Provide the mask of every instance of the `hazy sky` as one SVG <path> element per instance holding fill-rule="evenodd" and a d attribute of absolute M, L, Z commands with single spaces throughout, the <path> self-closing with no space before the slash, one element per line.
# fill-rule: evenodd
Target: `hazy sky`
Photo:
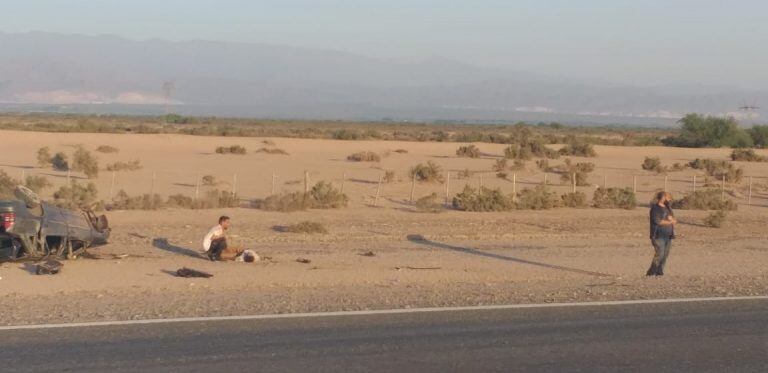
<path fill-rule="evenodd" d="M 162 38 L 172 40 L 200 39 L 280 44 L 349 51 L 370 56 L 403 59 L 442 56 L 478 65 L 496 66 L 563 77 L 640 84 L 713 84 L 760 88 L 768 86 L 768 1 L 752 0 L 715 1 L 709 0 L 464 0 L 183 0 L 0 0 L 0 32 L 46 31 L 88 34 L 112 34 L 134 39 Z"/>

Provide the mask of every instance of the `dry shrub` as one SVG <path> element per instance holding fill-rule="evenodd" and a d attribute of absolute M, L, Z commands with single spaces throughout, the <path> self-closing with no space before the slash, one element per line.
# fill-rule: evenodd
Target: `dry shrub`
<path fill-rule="evenodd" d="M 645 157 L 642 165 L 642 169 L 648 171 L 652 171 L 658 173 L 663 173 L 667 171 L 666 167 L 663 166 L 659 157 Z"/>
<path fill-rule="evenodd" d="M 559 154 L 567 156 L 590 157 L 596 157 L 597 155 L 592 145 L 588 143 L 581 141 L 573 141 L 563 147 L 559 150 Z"/>
<path fill-rule="evenodd" d="M 94 156 L 82 146 L 78 146 L 73 155 L 72 170 L 79 172 L 83 172 L 88 178 L 94 178 L 98 176 L 99 169 L 98 164 L 98 159 Z"/>
<path fill-rule="evenodd" d="M 479 158 L 481 155 L 480 149 L 476 146 L 473 144 L 469 144 L 471 145 L 462 146 L 457 149 L 456 154 L 457 156 L 462 157 L 475 158 Z"/>
<path fill-rule="evenodd" d="M 431 161 L 428 161 L 426 165 L 421 163 L 411 168 L 409 172 L 409 176 L 421 182 L 433 182 L 442 183 L 444 179 L 442 172 L 442 168 L 438 165 Z"/>
<path fill-rule="evenodd" d="M 0 170 L 0 199 L 15 199 L 14 192 L 15 189 L 18 184 L 18 182 L 10 177 L 4 170 Z"/>
<path fill-rule="evenodd" d="M 45 189 L 53 186 L 51 182 L 47 178 L 43 176 L 30 175 L 25 177 L 24 184 L 25 186 L 35 192 L 38 193 L 42 192 Z"/>
<path fill-rule="evenodd" d="M 576 185 L 579 186 L 585 186 L 589 185 L 587 181 L 588 175 L 590 173 L 594 170 L 595 166 L 593 163 L 585 162 L 572 163 L 571 159 L 565 159 L 564 164 L 556 166 L 553 171 L 560 174 L 560 178 L 563 183 L 570 184 L 573 182 L 573 178 L 575 173 Z"/>
<path fill-rule="evenodd" d="M 523 160 L 515 159 L 513 163 L 509 168 L 510 170 L 515 171 L 520 171 L 525 170 L 526 166 L 526 164 Z"/>
<path fill-rule="evenodd" d="M 107 165 L 106 168 L 107 171 L 121 172 L 124 171 L 134 171 L 141 170 L 143 167 L 139 159 L 127 162 L 118 161 Z"/>
<path fill-rule="evenodd" d="M 271 196 L 264 199 L 254 201 L 253 207 L 268 211 L 290 212 L 311 209 L 333 209 L 346 207 L 348 203 L 348 197 L 330 184 L 322 181 L 314 186 L 311 191 L 307 194 L 300 192 L 288 192 Z"/>
<path fill-rule="evenodd" d="M 561 207 L 563 202 L 561 198 L 555 193 L 550 191 L 547 187 L 539 185 L 531 189 L 528 188 L 524 189 L 518 193 L 517 198 L 514 205 L 516 209 L 533 210 L 542 210 Z"/>
<path fill-rule="evenodd" d="M 396 175 L 395 171 L 390 170 L 386 170 L 383 176 L 383 182 L 386 183 L 392 183 L 396 181 Z"/>
<path fill-rule="evenodd" d="M 69 185 L 63 186 L 53 194 L 54 201 L 52 202 L 57 206 L 70 209 L 88 209 L 95 208 L 100 204 L 97 202 L 98 196 L 98 191 L 94 183 L 90 183 L 82 185 L 74 181 Z"/>
<path fill-rule="evenodd" d="M 727 217 L 727 213 L 722 210 L 718 210 L 709 214 L 704 220 L 704 224 L 709 227 L 716 228 L 721 228 L 725 222 Z"/>
<path fill-rule="evenodd" d="M 268 140 L 263 140 L 262 143 L 263 144 L 267 146 L 274 146 L 276 145 L 272 140 L 266 139 Z"/>
<path fill-rule="evenodd" d="M 243 155 L 247 153 L 247 149 L 244 147 L 240 145 L 234 145 L 230 146 L 220 146 L 215 149 L 216 154 L 230 154 Z"/>
<path fill-rule="evenodd" d="M 689 166 L 694 169 L 703 170 L 710 176 L 719 181 L 725 178 L 726 182 L 740 182 L 743 177 L 744 172 L 743 169 L 735 166 L 730 162 L 724 160 L 702 159 L 697 158 L 689 163 Z"/>
<path fill-rule="evenodd" d="M 601 187 L 596 190 L 593 196 L 593 206 L 596 208 L 601 208 L 605 209 L 609 208 L 634 209 L 637 203 L 635 194 L 631 188 L 603 188 Z"/>
<path fill-rule="evenodd" d="M 468 169 L 464 169 L 466 170 L 459 171 L 457 176 L 458 176 L 459 179 L 467 179 L 471 178 L 474 174 L 474 172 Z"/>
<path fill-rule="evenodd" d="M 587 195 L 584 192 L 579 191 L 575 192 L 570 192 L 562 195 L 561 197 L 563 202 L 563 206 L 567 207 L 576 208 L 584 208 L 588 207 Z"/>
<path fill-rule="evenodd" d="M 415 201 L 415 206 L 417 211 L 427 213 L 439 213 L 444 211 L 444 207 L 440 200 L 440 198 L 436 192 L 431 194 L 420 198 Z"/>
<path fill-rule="evenodd" d="M 321 223 L 308 221 L 304 221 L 299 223 L 286 226 L 284 229 L 285 232 L 293 233 L 314 234 L 327 234 L 328 231 Z"/>
<path fill-rule="evenodd" d="M 115 147 L 107 145 L 101 145 L 96 148 L 97 153 L 98 152 L 103 153 L 115 153 L 119 152 L 119 149 Z"/>
<path fill-rule="evenodd" d="M 756 162 L 764 162 L 768 161 L 768 158 L 757 154 L 753 149 L 734 149 L 731 154 L 731 158 L 733 161 Z"/>
<path fill-rule="evenodd" d="M 527 139 L 529 140 L 523 140 L 517 143 L 512 144 L 505 149 L 505 158 L 523 160 L 528 160 L 534 157 L 553 159 L 559 158 L 560 154 L 556 151 L 549 148 L 541 141 Z"/>
<path fill-rule="evenodd" d="M 393 151 L 396 153 L 403 154 L 407 154 L 408 152 L 408 150 L 404 149 L 397 149 Z"/>
<path fill-rule="evenodd" d="M 467 185 L 462 192 L 456 195 L 453 199 L 453 207 L 458 210 L 479 212 L 498 211 L 507 211 L 512 209 L 514 205 L 511 199 L 502 193 L 500 189 L 491 189 L 484 187 L 477 189 Z"/>
<path fill-rule="evenodd" d="M 368 151 L 364 151 L 352 154 L 347 157 L 347 160 L 357 162 L 381 162 L 381 157 L 376 153 Z"/>
<path fill-rule="evenodd" d="M 58 171 L 68 171 L 70 168 L 68 160 L 68 156 L 62 152 L 58 152 L 52 157 L 50 162 L 54 169 Z"/>
<path fill-rule="evenodd" d="M 276 148 L 271 148 L 263 147 L 255 151 L 255 153 L 263 153 L 273 155 L 288 155 L 290 154 L 286 151 L 282 149 Z"/>
<path fill-rule="evenodd" d="M 202 185 L 207 186 L 214 186 L 218 185 L 218 183 L 215 177 L 211 175 L 204 175 L 202 178 Z"/>
<path fill-rule="evenodd" d="M 43 147 L 37 150 L 37 161 L 38 167 L 43 168 L 45 168 L 51 166 L 53 157 L 51 156 L 49 147 Z"/>
<path fill-rule="evenodd" d="M 684 210 L 726 210 L 731 211 L 737 209 L 737 205 L 733 200 L 726 198 L 722 198 L 721 190 L 713 189 L 703 189 L 685 195 L 682 199 L 674 200 L 672 204 L 673 208 Z"/>
<path fill-rule="evenodd" d="M 536 165 L 539 170 L 544 171 L 546 172 L 551 170 L 551 168 L 549 164 L 549 160 L 547 159 L 540 159 L 536 161 Z"/>
<path fill-rule="evenodd" d="M 113 199 L 108 209 L 115 210 L 156 210 L 164 208 L 166 204 L 165 203 L 160 195 L 154 194 L 155 195 L 146 194 L 130 197 L 124 190 L 120 190 Z"/>
<path fill-rule="evenodd" d="M 508 160 L 505 158 L 500 158 L 502 159 L 497 159 L 493 166 L 492 165 L 492 169 L 494 172 L 501 173 L 507 170 L 508 166 Z"/>

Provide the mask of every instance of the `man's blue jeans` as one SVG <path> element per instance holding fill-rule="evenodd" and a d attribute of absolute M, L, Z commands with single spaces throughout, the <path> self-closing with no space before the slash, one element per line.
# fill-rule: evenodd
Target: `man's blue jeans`
<path fill-rule="evenodd" d="M 649 272 L 654 272 L 651 274 L 661 275 L 663 274 L 663 270 L 667 260 L 670 250 L 672 241 L 671 237 L 667 236 L 659 236 L 651 240 L 653 246 L 655 250 L 655 254 Z"/>

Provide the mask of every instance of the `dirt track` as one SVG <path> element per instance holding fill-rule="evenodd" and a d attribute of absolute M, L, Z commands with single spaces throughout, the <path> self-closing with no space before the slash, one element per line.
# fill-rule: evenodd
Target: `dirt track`
<path fill-rule="evenodd" d="M 768 295 L 768 233 L 765 226 L 768 208 L 742 206 L 721 230 L 701 226 L 706 212 L 678 212 L 680 223 L 665 278 L 648 279 L 643 276 L 652 254 L 647 235 L 647 210 L 558 209 L 544 212 L 470 213 L 451 211 L 440 214 L 418 214 L 405 202 L 411 185 L 406 181 L 387 186 L 381 208 L 369 207 L 373 186 L 366 182 L 382 172 L 368 165 L 343 161 L 353 151 L 407 148 L 410 153 L 387 156 L 377 167 L 394 170 L 402 176 L 415 163 L 433 159 L 449 170 L 476 169 L 490 170 L 493 158 L 461 159 L 451 156 L 458 144 L 388 143 L 274 139 L 278 147 L 289 150 L 290 156 L 218 156 L 209 153 L 217 145 L 246 144 L 251 150 L 261 145 L 260 139 L 204 138 L 178 136 L 64 135 L 4 132 L 15 139 L 0 167 L 13 175 L 24 167 L 27 173 L 48 174 L 59 185 L 64 179 L 54 171 L 34 169 L 34 153 L 40 143 L 59 151 L 79 142 L 93 148 L 104 143 L 122 148 L 118 155 L 99 155 L 103 162 L 140 158 L 146 169 L 120 176 L 120 185 L 134 194 L 146 188 L 153 169 L 173 169 L 184 175 L 215 173 L 222 176 L 239 170 L 242 194 L 251 198 L 267 194 L 272 170 L 299 178 L 305 168 L 313 171 L 313 180 L 334 180 L 345 171 L 350 174 L 345 191 L 351 195 L 351 207 L 342 210 L 271 214 L 254 209 L 139 211 L 108 213 L 115 232 L 111 244 L 92 252 L 103 259 L 80 259 L 68 262 L 58 276 L 34 276 L 23 262 L 0 264 L 0 324 L 178 316 L 506 303 L 717 295 Z M 631 181 L 645 155 L 658 153 L 667 164 L 701 156 L 725 157 L 728 151 L 648 148 L 598 147 L 597 169 L 592 181 L 602 183 L 601 171 L 615 170 L 624 184 Z M 272 259 L 255 264 L 210 262 L 197 257 L 202 236 L 221 213 L 232 216 L 238 241 Z M 273 227 L 306 220 L 319 221 L 329 229 L 329 235 L 303 235 L 277 232 Z M 213 279 L 182 279 L 170 274 L 184 265 L 214 273 Z M 190 192 L 181 179 L 158 182 L 158 193 Z M 749 173 L 768 175 L 768 164 L 744 164 Z M 445 190 L 443 185 L 419 185 L 418 194 Z M 96 181 L 104 195 L 111 176 L 104 172 Z M 647 198 L 657 186 L 640 184 L 641 198 Z M 535 180 L 540 177 L 530 164 L 522 179 Z M 490 178 L 485 183 L 509 189 L 509 182 Z M 502 146 L 479 145 L 484 152 L 501 153 Z M 670 185 L 678 194 L 690 187 L 682 181 Z M 298 257 L 312 259 L 308 265 L 295 262 Z M 674 177 L 686 181 L 688 174 L 681 173 Z M 373 250 L 374 257 L 360 255 Z M 650 181 L 659 177 L 643 174 Z"/>

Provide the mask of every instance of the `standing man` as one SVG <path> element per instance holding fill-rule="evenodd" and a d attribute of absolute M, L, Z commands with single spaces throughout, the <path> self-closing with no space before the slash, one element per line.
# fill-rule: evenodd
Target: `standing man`
<path fill-rule="evenodd" d="M 658 193 L 650 208 L 650 239 L 655 251 L 652 263 L 645 276 L 663 276 L 663 271 L 671 246 L 672 239 L 675 238 L 674 231 L 674 227 L 677 223 L 672 210 L 670 206 L 672 201 L 671 194 L 663 191 Z"/>
<path fill-rule="evenodd" d="M 226 233 L 230 226 L 230 218 L 227 216 L 221 216 L 219 219 L 218 224 L 210 229 L 203 239 L 203 247 L 207 254 L 210 260 L 214 261 L 225 260 L 233 260 L 244 251 L 238 248 L 228 246 L 227 242 Z"/>

